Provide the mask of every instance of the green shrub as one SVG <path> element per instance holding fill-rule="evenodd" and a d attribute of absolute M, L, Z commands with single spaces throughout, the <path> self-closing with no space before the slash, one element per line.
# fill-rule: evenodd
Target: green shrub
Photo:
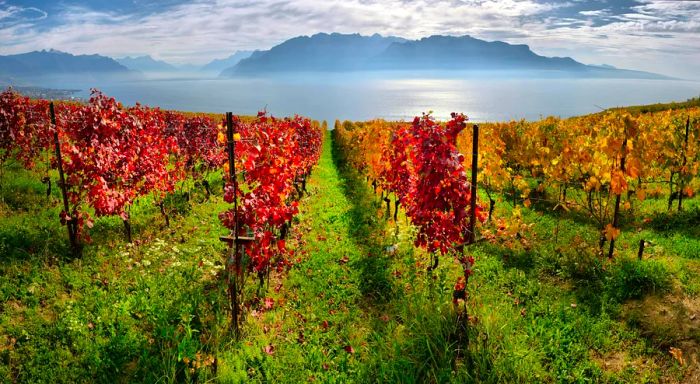
<path fill-rule="evenodd" d="M 191 205 L 187 194 L 175 192 L 173 193 L 168 193 L 163 200 L 163 204 L 167 212 L 171 215 L 185 216 L 189 214 L 191 210 Z"/>
<path fill-rule="evenodd" d="M 671 277 L 665 265 L 655 260 L 644 260 L 640 261 L 632 259 L 622 259 L 611 267 L 606 278 L 606 288 L 610 298 L 619 302 L 623 302 L 629 299 L 638 299 L 650 293 L 662 292 L 671 288 Z"/>
<path fill-rule="evenodd" d="M 601 278 L 604 272 L 603 261 L 600 257 L 593 252 L 591 248 L 581 247 L 566 247 L 556 252 L 559 258 L 558 262 L 560 266 L 563 277 L 577 279 L 575 280 L 597 281 Z"/>

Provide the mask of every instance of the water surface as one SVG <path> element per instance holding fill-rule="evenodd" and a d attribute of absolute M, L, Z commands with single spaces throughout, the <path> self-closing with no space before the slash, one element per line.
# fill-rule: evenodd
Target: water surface
<path fill-rule="evenodd" d="M 595 112 L 603 108 L 683 100 L 700 95 L 700 82 L 681 80 L 602 79 L 529 76 L 495 76 L 488 74 L 450 72 L 446 73 L 416 73 L 364 72 L 345 74 L 313 73 L 255 78 L 220 79 L 195 77 L 146 79 L 117 81 L 109 79 L 42 79 L 38 85 L 58 88 L 83 89 L 79 96 L 88 97 L 90 88 L 95 87 L 129 105 L 137 102 L 169 109 L 210 112 L 232 111 L 236 114 L 253 114 L 264 109 L 277 116 L 298 114 L 331 122 L 336 119 L 363 120 L 381 118 L 393 120 L 408 119 L 423 112 L 431 111 L 440 118 L 446 118 L 452 111 L 465 113 L 474 121 L 498 121 L 514 119 L 534 119 L 549 115 L 565 117 Z"/>

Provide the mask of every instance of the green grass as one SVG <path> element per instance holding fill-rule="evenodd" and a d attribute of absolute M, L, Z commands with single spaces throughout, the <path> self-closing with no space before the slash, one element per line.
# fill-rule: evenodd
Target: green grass
<path fill-rule="evenodd" d="M 137 241 L 133 247 L 124 243 L 121 220 L 112 218 L 99 219 L 91 232 L 93 244 L 87 245 L 82 259 L 71 258 L 65 229 L 57 220 L 60 209 L 57 190 L 47 198 L 42 184 L 34 181 L 37 176 L 14 169 L 3 190 L 5 200 L 0 227 L 0 303 L 0 377 L 11 382 L 90 382 L 173 381 L 180 376 L 187 376 L 179 358 L 212 349 L 220 324 L 226 322 L 225 315 L 218 310 L 224 292 L 213 275 L 218 269 L 220 246 L 215 235 L 220 231 L 218 220 L 210 212 L 223 209 L 220 197 L 207 204 L 195 206 L 191 214 L 166 229 L 160 216 L 147 198 L 141 201 L 131 209 Z M 16 206 L 19 201 L 33 201 L 32 205 Z"/>
<path fill-rule="evenodd" d="M 532 224 L 526 243 L 504 244 L 483 242 L 467 249 L 478 260 L 469 287 L 468 311 L 471 318 L 465 334 L 452 303 L 452 287 L 461 267 L 449 257 L 441 257 L 439 269 L 428 274 L 429 255 L 413 246 L 414 230 L 400 211 L 397 223 L 385 216 L 385 206 L 360 174 L 346 167 L 343 157 L 327 135 L 320 164 L 315 169 L 288 240 L 297 261 L 289 271 L 274 274 L 262 290 L 249 278 L 246 295 L 248 302 L 242 337 L 237 341 L 229 332 L 226 293 L 221 274 L 224 247 L 217 239 L 224 231 L 215 215 L 227 207 L 220 195 L 221 185 L 216 174 L 209 177 L 215 194 L 206 202 L 201 191 L 193 187 L 190 203 L 175 195 L 170 201 L 180 214 L 173 216 L 168 229 L 149 197 L 141 200 L 132 210 L 135 245 L 124 244 L 120 219 L 100 218 L 91 232 L 93 239 L 80 259 L 70 257 L 65 228 L 58 223 L 58 190 L 46 197 L 41 175 L 12 166 L 3 174 L 0 210 L 0 382 L 37 383 L 113 382 L 332 383 L 629 383 L 682 382 L 696 368 L 679 365 L 667 352 L 670 346 L 683 347 L 689 354 L 700 339 L 683 303 L 698 301 L 700 267 L 697 199 L 688 199 L 685 212 L 667 214 L 664 199 L 646 201 L 633 217 L 626 219 L 613 262 L 595 256 L 597 229 L 583 216 L 542 207 L 523 209 L 524 221 Z M 508 217 L 512 209 L 506 201 L 498 202 L 496 216 Z M 639 239 L 648 241 L 643 261 L 635 260 Z M 669 317 L 658 316 L 659 306 L 672 299 L 675 304 L 664 309 Z"/>

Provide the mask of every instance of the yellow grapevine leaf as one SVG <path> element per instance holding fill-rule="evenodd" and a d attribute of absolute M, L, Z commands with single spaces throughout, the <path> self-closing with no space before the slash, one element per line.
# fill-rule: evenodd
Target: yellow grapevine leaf
<path fill-rule="evenodd" d="M 636 159 L 631 159 L 628 163 L 626 170 L 628 175 L 633 178 L 637 178 L 639 176 L 640 172 L 641 165 L 639 161 Z"/>
<path fill-rule="evenodd" d="M 671 346 L 669 351 L 670 353 L 673 357 L 681 366 L 685 365 L 685 359 L 684 359 L 682 350 L 678 348 L 672 347 Z"/>
<path fill-rule="evenodd" d="M 642 189 L 640 189 L 636 191 L 636 195 L 637 199 L 641 201 L 645 200 L 646 196 L 646 191 Z"/>
<path fill-rule="evenodd" d="M 589 191 L 594 189 L 596 190 L 600 187 L 600 183 L 598 179 L 595 176 L 591 176 L 586 183 L 585 188 L 586 191 Z"/>
<path fill-rule="evenodd" d="M 612 224 L 607 224 L 604 231 L 606 239 L 609 241 L 611 241 L 615 239 L 620 236 L 620 231 L 619 229 L 612 226 Z"/>
<path fill-rule="evenodd" d="M 621 171 L 616 171 L 612 174 L 610 183 L 612 192 L 617 195 L 621 195 L 623 191 L 627 189 L 627 183 L 624 176 Z"/>

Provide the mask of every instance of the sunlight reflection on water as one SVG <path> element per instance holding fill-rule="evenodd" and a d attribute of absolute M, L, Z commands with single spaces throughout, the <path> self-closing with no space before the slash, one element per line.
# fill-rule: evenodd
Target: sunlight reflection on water
<path fill-rule="evenodd" d="M 388 73 L 356 73 L 352 74 L 311 74 L 244 79 L 166 79 L 130 81 L 43 79 L 41 85 L 47 87 L 85 89 L 81 96 L 88 97 L 90 87 L 96 87 L 126 104 L 140 103 L 171 109 L 212 112 L 232 111 L 237 114 L 254 114 L 264 108 L 278 117 L 296 113 L 332 123 L 335 119 L 365 120 L 374 118 L 397 119 L 409 119 L 424 112 L 431 111 L 439 118 L 444 119 L 453 111 L 466 113 L 472 121 L 495 121 L 524 118 L 533 119 L 548 115 L 569 116 L 593 112 L 606 107 L 681 100 L 700 95 L 700 83 L 680 80 L 593 79 L 543 78 L 516 77 L 504 78 L 486 78 L 471 75 L 457 78 L 434 76 L 405 78 Z"/>

